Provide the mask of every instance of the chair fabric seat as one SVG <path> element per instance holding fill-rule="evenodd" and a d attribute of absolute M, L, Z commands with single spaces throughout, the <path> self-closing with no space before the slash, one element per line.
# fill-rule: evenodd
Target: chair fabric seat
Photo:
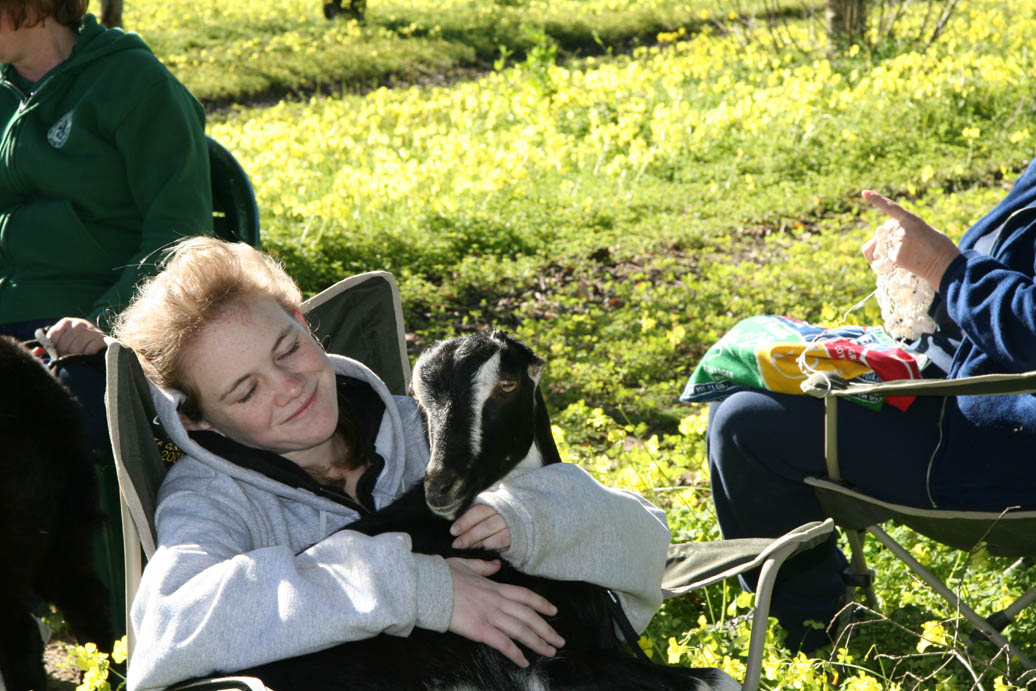
<path fill-rule="evenodd" d="M 889 503 L 861 493 L 844 484 L 820 478 L 810 477 L 805 480 L 813 488 L 826 515 L 831 516 L 840 525 L 856 530 L 861 530 L 891 520 L 909 527 L 915 531 L 940 543 L 965 551 L 971 551 L 984 543 L 989 553 L 997 556 L 1018 557 L 1036 555 L 1036 511 L 1022 511 L 1006 509 L 1002 512 L 926 509 Z"/>

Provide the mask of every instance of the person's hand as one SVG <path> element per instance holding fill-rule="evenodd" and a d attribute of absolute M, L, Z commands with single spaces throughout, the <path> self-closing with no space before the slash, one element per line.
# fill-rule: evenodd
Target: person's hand
<path fill-rule="evenodd" d="M 929 225 L 920 218 L 877 192 L 866 190 L 862 197 L 892 218 L 880 227 L 889 229 L 889 244 L 888 259 L 895 265 L 919 276 L 930 284 L 938 292 L 943 274 L 960 251 L 949 237 Z M 876 239 L 872 238 L 861 249 L 869 262 L 873 261 Z"/>
<path fill-rule="evenodd" d="M 93 322 L 82 318 L 64 317 L 48 329 L 47 338 L 52 342 L 60 356 L 74 354 L 94 354 L 105 348 L 105 333 L 98 328 Z"/>
<path fill-rule="evenodd" d="M 861 248 L 863 255 L 870 265 L 874 265 L 876 259 L 875 254 L 877 247 L 879 237 L 886 232 L 901 232 L 896 230 L 900 223 L 894 219 L 889 219 L 877 227 L 874 234 Z"/>
<path fill-rule="evenodd" d="M 471 559 L 449 558 L 447 562 L 452 576 L 454 599 L 449 631 L 495 648 L 520 667 L 527 667 L 529 663 L 517 642 L 544 656 L 553 656 L 565 642 L 541 616 L 557 614 L 556 607 L 539 595 L 523 587 L 494 582 L 486 577 L 500 569 L 500 562 Z"/>
<path fill-rule="evenodd" d="M 450 531 L 456 538 L 452 544 L 454 549 L 479 548 L 498 551 L 506 549 L 510 544 L 510 535 L 508 527 L 498 512 L 489 506 L 481 504 L 475 504 L 457 519 L 452 525 Z"/>

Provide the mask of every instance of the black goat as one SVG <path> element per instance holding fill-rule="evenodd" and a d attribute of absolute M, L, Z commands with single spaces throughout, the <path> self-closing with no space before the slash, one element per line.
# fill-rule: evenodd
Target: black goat
<path fill-rule="evenodd" d="M 567 643 L 553 659 L 526 652 L 531 665 L 523 670 L 492 648 L 453 634 L 416 629 L 407 638 L 385 635 L 340 645 L 317 653 L 257 667 L 240 673 L 259 676 L 270 689 L 347 689 L 358 691 L 588 690 L 593 689 L 659 691 L 739 688 L 728 675 L 718 670 L 665 667 L 630 655 L 615 635 L 614 617 L 625 617 L 607 590 L 587 583 L 554 581 L 522 574 L 505 565 L 493 579 L 530 588 L 557 606 L 560 613 L 548 620 Z M 452 549 L 449 526 L 480 493 L 520 466 L 535 467 L 561 461 L 550 431 L 550 423 L 538 383 L 542 362 L 527 347 L 499 332 L 443 341 L 421 355 L 415 367 L 413 389 L 424 413 L 430 441 L 430 457 L 425 481 L 381 511 L 365 516 L 347 528 L 371 535 L 398 530 L 411 534 L 414 552 L 495 559 L 496 553 Z"/>
<path fill-rule="evenodd" d="M 0 336 L 0 444 L 0 540 L 5 560 L 0 572 L 0 673 L 8 691 L 46 688 L 46 676 L 42 660 L 43 645 L 31 609 L 35 598 L 57 605 L 77 638 L 104 644 L 113 640 L 107 610 L 108 592 L 92 570 L 93 531 L 101 523 L 94 463 L 83 436 L 81 411 L 69 392 L 18 341 Z"/>

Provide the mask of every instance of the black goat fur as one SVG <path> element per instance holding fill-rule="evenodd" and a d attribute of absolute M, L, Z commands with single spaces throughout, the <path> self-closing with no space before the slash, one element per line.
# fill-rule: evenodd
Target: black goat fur
<path fill-rule="evenodd" d="M 732 679 L 720 670 L 668 667 L 635 657 L 616 636 L 613 615 L 618 609 L 605 589 L 583 582 L 558 581 L 523 574 L 505 563 L 492 579 L 532 589 L 558 607 L 558 614 L 546 619 L 567 642 L 555 657 L 544 657 L 524 649 L 531 666 L 522 669 L 493 648 L 457 635 L 415 628 L 407 638 L 387 635 L 338 645 L 330 649 L 237 672 L 258 677 L 273 691 L 344 689 L 352 691 L 506 691 L 544 690 L 685 691 L 738 689 Z M 524 429 L 507 462 L 513 466 L 521 460 L 535 436 L 544 463 L 560 462 L 537 382 L 527 374 L 530 364 L 536 372 L 543 363 L 527 347 L 497 331 L 492 336 L 478 335 L 442 342 L 423 356 L 415 369 L 415 381 L 420 378 L 423 388 L 417 397 L 434 406 L 434 399 L 464 400 L 464 381 L 472 381 L 480 365 L 496 350 L 506 350 L 498 366 L 514 384 L 508 386 L 509 403 L 487 403 L 485 417 L 495 405 L 494 425 L 505 419 L 508 404 L 536 414 L 523 418 L 536 430 Z M 427 479 L 387 507 L 362 517 L 346 529 L 370 535 L 401 531 L 411 535 L 414 553 L 498 560 L 496 552 L 452 549 L 451 521 L 432 512 L 426 498 Z M 434 460 L 437 454 L 455 466 L 449 470 L 463 475 L 463 483 L 482 491 L 510 470 L 501 467 L 485 478 L 485 465 L 501 465 L 499 444 L 489 441 L 473 459 L 462 459 L 470 445 L 456 442 L 452 449 L 435 448 L 443 426 L 462 424 L 463 413 L 455 419 L 428 420 Z M 459 491 L 465 509 L 475 492 Z"/>
<path fill-rule="evenodd" d="M 0 335 L 0 438 L 2 442 L 0 469 L 0 537 L 4 558 L 0 573 L 0 670 L 8 691 L 45 690 L 46 676 L 42 660 L 43 644 L 31 612 L 36 601 L 56 604 L 78 640 L 109 644 L 113 638 L 108 616 L 108 591 L 93 572 L 92 534 L 103 518 L 99 508 L 94 462 L 83 435 L 81 410 L 66 388 L 19 342 Z"/>

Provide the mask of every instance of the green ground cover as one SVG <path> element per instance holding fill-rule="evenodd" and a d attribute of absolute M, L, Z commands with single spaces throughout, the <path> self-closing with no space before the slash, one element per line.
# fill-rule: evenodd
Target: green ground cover
<path fill-rule="evenodd" d="M 793 0 L 719 0 L 651 0 L 643 3 L 632 0 L 499 0 L 492 2 L 469 0 L 369 1 L 364 25 L 346 21 L 327 23 L 322 12 L 322 0 L 286 0 L 276 3 L 258 3 L 236 0 L 214 3 L 163 3 L 153 0 L 126 3 L 125 26 L 141 33 L 163 60 L 200 98 L 226 103 L 276 94 L 365 89 L 387 83 L 423 81 L 436 82 L 476 69 L 488 68 L 503 54 L 523 57 L 535 44 L 537 31 L 555 39 L 564 54 L 585 54 L 625 48 L 645 42 L 655 43 L 656 33 L 682 27 L 715 26 L 717 19 L 728 17 L 732 7 L 747 12 L 767 5 L 794 8 Z"/>
<path fill-rule="evenodd" d="M 850 53 L 830 60 L 816 54 L 782 53 L 712 30 L 728 6 L 721 2 L 465 2 L 370 3 L 368 24 L 326 23 L 312 0 L 269 6 L 237 0 L 188 8 L 142 0 L 127 8 L 127 20 L 199 95 L 217 105 L 280 92 L 305 92 L 307 97 L 264 106 L 221 108 L 210 117 L 210 132 L 236 154 L 252 178 L 262 212 L 264 247 L 281 258 L 310 294 L 351 272 L 387 268 L 399 278 L 414 353 L 434 339 L 492 325 L 514 331 L 549 361 L 545 383 L 563 453 L 607 483 L 638 490 L 667 509 L 676 540 L 716 539 L 704 452 L 704 409 L 680 407 L 675 399 L 703 350 L 743 316 L 774 312 L 832 324 L 873 289 L 873 277 L 857 250 L 880 219 L 860 202 L 859 191 L 869 187 L 894 197 L 955 237 L 1001 197 L 1033 152 L 1036 8 L 994 0 L 962 2 L 945 36 L 927 52 Z M 770 646 L 765 689 L 1008 688 L 1020 675 L 982 645 L 969 652 L 954 638 L 955 616 L 881 550 L 871 549 L 886 620 L 857 624 L 845 651 L 810 659 Z M 644 637 L 654 656 L 683 664 L 721 664 L 736 674 L 748 644 L 743 627 L 730 637 L 709 628 L 750 605 L 735 589 L 719 587 L 665 608 Z M 915 556 L 965 590 L 996 603 L 1034 579 L 1024 569 L 1002 578 L 1005 562 L 979 553 L 966 560 L 923 540 L 907 540 Z M 1036 622 L 1027 614 L 1011 628 L 1015 639 L 1036 649 Z M 873 300 L 849 316 L 849 322 L 877 323 Z M 364 90 L 396 79 L 424 84 Z M 460 68 L 490 68 L 454 82 Z"/>

